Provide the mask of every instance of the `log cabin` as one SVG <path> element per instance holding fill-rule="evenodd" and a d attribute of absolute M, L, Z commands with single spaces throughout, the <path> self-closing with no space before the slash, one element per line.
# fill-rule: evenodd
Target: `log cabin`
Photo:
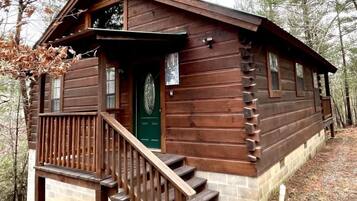
<path fill-rule="evenodd" d="M 29 199 L 38 201 L 49 200 L 156 200 L 213 200 L 244 201 L 267 200 L 271 192 L 298 168 L 322 146 L 327 138 L 326 128 L 334 135 L 328 73 L 335 73 L 337 69 L 319 54 L 266 18 L 200 1 L 178 0 L 69 0 L 37 43 L 55 46 L 70 46 L 78 53 L 83 53 L 83 58 L 59 78 L 43 74 L 33 89 L 34 98 L 31 119 L 32 136 L 29 141 L 30 152 Z"/>

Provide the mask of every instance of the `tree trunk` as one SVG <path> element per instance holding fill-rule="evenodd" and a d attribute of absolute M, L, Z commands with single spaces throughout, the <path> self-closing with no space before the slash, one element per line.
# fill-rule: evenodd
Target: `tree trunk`
<path fill-rule="evenodd" d="M 26 131 L 28 138 L 31 136 L 30 125 L 30 120 L 29 116 L 30 112 L 31 102 L 29 97 L 28 88 L 26 84 L 26 77 L 21 75 L 20 80 L 20 89 L 22 97 L 23 109 L 25 117 L 26 129 Z M 22 0 L 18 0 L 18 10 L 16 22 L 15 38 L 14 39 L 18 46 L 21 42 L 21 35 L 24 17 L 24 11 L 27 7 L 27 3 Z"/>
<path fill-rule="evenodd" d="M 344 81 L 345 86 L 346 112 L 347 113 L 346 120 L 346 124 L 347 126 L 351 126 L 353 122 L 352 121 L 352 116 L 351 105 L 349 89 L 349 85 L 348 81 L 346 55 L 343 40 L 343 38 L 341 26 L 340 12 L 337 8 L 338 1 L 336 0 L 337 21 L 338 23 L 339 38 L 342 56 L 343 61 L 343 65 Z"/>
<path fill-rule="evenodd" d="M 314 45 L 313 40 L 313 35 L 311 30 L 310 13 L 308 2 L 308 0 L 304 0 L 302 1 L 303 19 L 303 23 L 305 36 L 305 40 L 308 46 L 312 48 L 313 48 Z"/>
<path fill-rule="evenodd" d="M 15 136 L 14 154 L 13 170 L 14 172 L 14 184 L 13 197 L 13 201 L 17 201 L 18 199 L 18 180 L 17 182 L 18 176 L 17 166 L 18 162 L 18 148 L 19 134 L 19 130 L 20 112 L 21 98 L 19 95 L 18 100 L 18 101 L 16 113 L 16 119 Z"/>
<path fill-rule="evenodd" d="M 336 107 L 335 108 L 337 114 L 336 118 L 338 121 L 336 122 L 340 122 L 340 124 L 344 129 L 345 125 L 343 121 L 341 113 L 335 100 L 334 99 L 333 97 L 332 100 L 334 104 L 332 104 Z"/>

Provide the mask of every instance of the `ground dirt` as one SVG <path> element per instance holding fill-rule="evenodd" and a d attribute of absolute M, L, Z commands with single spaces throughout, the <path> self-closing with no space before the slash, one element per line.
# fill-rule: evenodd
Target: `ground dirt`
<path fill-rule="evenodd" d="M 286 200 L 291 201 L 357 201 L 357 128 L 342 131 L 337 133 L 336 138 L 328 140 L 326 146 L 302 167 L 285 183 L 287 190 Z M 275 193 L 272 197 L 271 201 L 278 200 L 278 193 Z"/>

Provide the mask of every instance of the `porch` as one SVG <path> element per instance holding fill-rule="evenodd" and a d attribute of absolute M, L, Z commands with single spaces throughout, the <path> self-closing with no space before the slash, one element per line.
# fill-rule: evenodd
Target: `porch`
<path fill-rule="evenodd" d="M 41 114 L 39 118 L 39 128 L 37 148 L 36 175 L 36 200 L 45 200 L 45 177 L 68 183 L 96 190 L 96 200 L 105 200 L 114 195 L 122 199 L 111 198 L 115 200 L 181 200 L 194 199 L 195 189 L 203 187 L 206 181 L 192 176 L 185 182 L 182 177 L 192 174 L 194 169 L 184 166 L 184 157 L 175 155 L 155 154 L 148 149 L 108 113 L 99 113 L 87 113 L 47 114 Z M 204 190 L 204 194 L 212 193 Z"/>

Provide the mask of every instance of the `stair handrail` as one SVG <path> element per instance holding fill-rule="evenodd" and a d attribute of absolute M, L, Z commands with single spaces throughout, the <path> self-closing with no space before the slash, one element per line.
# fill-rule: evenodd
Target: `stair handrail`
<path fill-rule="evenodd" d="M 142 143 L 129 131 L 121 124 L 107 112 L 101 112 L 101 116 L 106 123 L 108 124 L 118 133 L 144 158 L 154 167 L 159 171 L 164 178 L 171 182 L 174 187 L 186 197 L 190 198 L 196 194 L 196 191 L 190 186 L 181 178 L 170 168 L 154 154 Z"/>

